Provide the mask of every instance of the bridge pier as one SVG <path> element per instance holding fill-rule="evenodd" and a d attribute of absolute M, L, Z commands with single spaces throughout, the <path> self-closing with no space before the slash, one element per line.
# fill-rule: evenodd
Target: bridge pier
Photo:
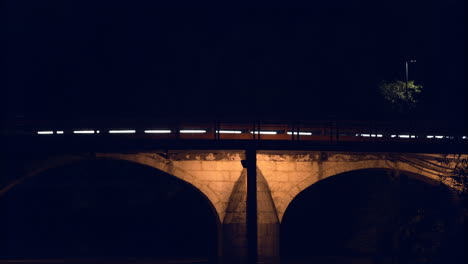
<path fill-rule="evenodd" d="M 241 176 L 236 183 L 232 192 L 223 223 L 223 257 L 222 263 L 226 264 L 243 263 L 262 263 L 275 264 L 279 263 L 279 236 L 280 224 L 268 185 L 260 170 L 256 166 L 256 154 L 254 150 L 246 155 L 247 160 Z"/>
<path fill-rule="evenodd" d="M 272 198 L 268 185 L 260 170 L 257 169 L 257 242 L 257 259 L 258 263 L 267 263 L 276 264 L 280 262 L 279 250 L 280 238 L 280 224 Z"/>

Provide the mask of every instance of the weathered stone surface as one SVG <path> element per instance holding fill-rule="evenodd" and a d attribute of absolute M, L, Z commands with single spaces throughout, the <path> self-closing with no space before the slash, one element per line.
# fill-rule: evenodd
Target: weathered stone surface
<path fill-rule="evenodd" d="M 232 150 L 228 151 L 218 151 L 220 150 L 212 151 L 199 151 L 193 150 L 191 151 L 174 151 L 169 154 L 169 159 L 179 161 L 187 160 L 208 161 L 239 161 L 245 159 L 244 151 L 236 151 Z"/>
<path fill-rule="evenodd" d="M 276 169 L 279 171 L 295 171 L 296 168 L 295 163 L 294 161 L 289 161 L 287 162 L 277 162 L 276 165 Z"/>
<path fill-rule="evenodd" d="M 185 168 L 183 169 L 185 170 L 194 170 L 199 171 L 203 170 L 202 165 L 202 161 L 196 161 L 188 160 L 186 161 L 173 161 L 173 164 L 176 166 Z"/>

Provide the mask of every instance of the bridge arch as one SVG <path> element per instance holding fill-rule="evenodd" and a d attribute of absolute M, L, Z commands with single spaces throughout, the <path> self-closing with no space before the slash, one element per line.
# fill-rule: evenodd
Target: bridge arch
<path fill-rule="evenodd" d="M 224 209 L 221 205 L 219 196 L 194 176 L 184 170 L 173 165 L 167 160 L 156 154 L 116 154 L 98 153 L 94 156 L 74 155 L 63 155 L 54 157 L 50 157 L 40 161 L 32 162 L 23 168 L 20 175 L 0 189 L 0 198 L 16 186 L 22 183 L 28 179 L 36 176 L 48 170 L 56 168 L 75 164 L 84 161 L 96 159 L 104 159 L 125 161 L 153 168 L 163 172 L 181 180 L 191 186 L 201 194 L 207 201 L 211 209 L 214 211 L 218 228 L 220 227 L 224 213 Z"/>
<path fill-rule="evenodd" d="M 333 176 L 348 172 L 360 170 L 384 170 L 391 171 L 397 174 L 405 174 L 419 179 L 425 181 L 436 181 L 440 180 L 440 176 L 445 174 L 443 171 L 418 166 L 407 161 L 391 161 L 387 159 L 376 159 L 374 158 L 367 160 L 352 161 L 346 160 L 333 160 L 321 162 L 316 162 L 310 163 L 308 169 L 301 172 L 296 172 L 290 173 L 289 182 L 281 185 L 279 192 L 273 189 L 272 193 L 280 221 L 281 221 L 287 208 L 295 197 L 307 188 L 320 181 Z M 297 163 L 295 167 L 300 167 Z M 297 162 L 301 164 L 306 162 Z"/>
<path fill-rule="evenodd" d="M 281 234 L 282 248 L 285 244 L 289 251 L 281 253 L 290 257 L 303 252 L 310 254 L 309 250 L 314 251 L 318 258 L 326 257 L 318 254 L 326 254 L 327 245 L 345 245 L 355 249 L 363 246 L 363 253 L 342 251 L 352 257 L 360 258 L 378 257 L 402 254 L 413 254 L 401 249 L 393 240 L 399 234 L 393 228 L 401 223 L 387 216 L 395 216 L 395 209 L 387 206 L 395 204 L 396 209 L 400 206 L 412 208 L 405 213 L 415 213 L 417 207 L 418 217 L 414 214 L 406 216 L 413 221 L 419 217 L 419 207 L 413 206 L 421 206 L 422 214 L 427 216 L 427 220 L 416 228 L 426 227 L 428 223 L 442 225 L 450 235 L 445 234 L 442 238 L 436 236 L 429 239 L 443 239 L 445 244 L 455 245 L 459 239 L 455 236 L 459 232 L 460 224 L 457 219 L 461 207 L 457 198 L 453 196 L 452 189 L 448 186 L 440 186 L 438 181 L 434 178 L 426 175 L 417 174 L 413 171 L 399 170 L 399 175 L 395 175 L 395 170 L 388 168 L 375 168 L 348 170 L 342 173 L 329 175 L 313 183 L 296 195 L 289 205 L 283 217 L 281 227 Z M 399 180 L 395 180 L 393 176 L 406 175 L 412 183 L 404 187 L 405 191 L 400 192 Z M 366 183 L 359 190 L 371 190 L 356 195 L 356 187 Z M 442 217 L 445 222 L 441 223 L 434 221 L 431 217 Z M 307 238 L 311 240 L 309 245 L 300 245 L 298 241 L 307 243 Z M 356 219 L 353 224 L 348 224 L 349 219 Z M 353 240 L 346 240 L 346 235 L 351 237 L 351 233 Z M 368 189 L 369 186 L 376 186 L 376 189 Z M 409 225 L 408 230 L 415 227 Z M 347 216 L 351 211 L 354 215 Z M 362 196 L 366 198 L 353 198 Z M 366 176 L 361 178 L 361 173 Z M 374 184 L 379 182 L 380 186 Z M 395 226 L 389 224 L 394 222 Z M 447 249 L 438 248 L 443 251 Z"/>
<path fill-rule="evenodd" d="M 141 215 L 144 216 L 154 214 L 155 218 L 150 217 L 153 221 L 142 221 L 142 228 L 135 228 L 136 232 L 140 232 L 145 225 L 144 222 L 148 225 L 156 226 L 155 230 L 168 230 L 160 233 L 151 233 L 158 235 L 156 237 L 168 238 L 172 239 L 172 244 L 175 241 L 192 241 L 201 238 L 201 241 L 208 243 L 200 243 L 200 245 L 207 245 L 210 253 L 210 258 L 219 254 L 220 246 L 220 236 L 221 228 L 218 215 L 210 200 L 196 187 L 184 180 L 159 170 L 162 173 L 155 173 L 153 167 L 142 164 L 121 159 L 117 159 L 108 157 L 100 157 L 94 158 L 75 156 L 70 156 L 57 159 L 49 159 L 48 163 L 39 161 L 38 166 L 31 166 L 26 170 L 28 173 L 20 179 L 9 185 L 8 190 L 2 189 L 2 194 L 6 194 L 6 191 L 11 191 L 1 202 L 2 209 L 8 212 L 15 205 L 21 205 L 16 207 L 24 209 L 11 211 L 7 216 L 11 216 L 11 220 L 6 219 L 5 222 L 10 224 L 15 223 L 15 219 L 20 219 L 17 215 L 26 214 L 34 215 L 38 208 L 44 208 L 51 201 L 50 209 L 43 210 L 46 212 L 52 212 L 52 214 L 45 213 L 42 217 L 48 217 L 51 219 L 50 215 L 76 210 L 77 206 L 81 208 L 81 204 L 71 203 L 63 203 L 68 209 L 64 207 L 57 207 L 65 210 L 56 210 L 54 205 L 56 200 L 69 201 L 69 193 L 73 199 L 81 197 L 82 192 L 86 198 L 89 188 L 91 194 L 100 194 L 97 196 L 90 196 L 87 198 L 94 202 L 94 197 L 112 197 L 105 199 L 110 208 L 118 208 L 116 212 L 123 212 L 122 216 L 132 219 L 144 219 L 145 217 L 136 217 L 135 208 L 145 208 Z M 103 208 L 103 199 L 96 199 L 101 202 L 94 203 L 89 207 Z M 116 187 L 106 187 L 109 181 L 111 181 L 116 176 L 117 183 Z M 187 236 L 193 240 L 179 239 L 182 231 L 184 235 L 194 233 Z M 138 176 L 137 181 L 128 176 L 134 172 L 138 172 Z M 97 211 L 92 211 L 98 214 L 91 214 L 93 224 L 95 216 L 102 215 Z M 129 232 L 129 226 L 124 224 L 124 232 Z M 10 234 L 14 235 L 20 228 L 13 229 Z M 50 201 L 50 197 L 59 197 L 64 193 L 63 199 L 54 198 Z M 103 221 L 97 216 L 96 221 L 97 225 Z M 201 235 L 193 236 L 193 235 L 204 231 L 205 236 Z M 10 235 L 6 235 L 5 239 L 8 245 Z M 142 192 L 137 191 L 131 186 L 141 188 Z M 31 199 L 33 192 L 39 199 Z M 104 218 L 109 223 L 115 222 L 112 219 Z M 139 200 L 140 207 L 132 207 L 132 204 L 138 204 Z M 43 196 L 44 190 L 49 190 L 49 185 L 51 192 L 47 192 Z M 0 252 L 2 254 L 8 254 L 9 250 L 7 248 L 5 252 Z M 71 181 L 66 177 L 70 171 Z M 36 219 L 33 217 L 23 217 L 23 219 Z M 38 220 L 36 224 L 32 222 L 32 226 L 42 223 Z M 84 167 L 84 171 L 90 171 L 90 174 L 81 172 Z M 169 191 L 166 193 L 166 188 L 157 186 L 167 186 Z M 99 176 L 104 173 L 104 178 L 93 176 Z M 71 192 L 61 190 L 67 190 L 69 188 L 73 191 Z M 114 172 L 105 173 L 109 169 Z M 36 188 L 42 185 L 46 188 Z M 124 222 L 117 220 L 117 224 Z M 32 235 L 32 242 L 36 238 Z M 124 208 L 132 210 L 119 210 Z M 171 236 L 166 236 L 169 231 Z M 30 202 L 33 206 L 27 206 Z M 190 204 L 189 208 L 184 204 Z M 177 208 L 185 208 L 184 211 Z M 120 227 L 115 233 L 119 233 Z M 79 186 L 90 186 L 84 188 Z M 192 212 L 203 212 L 197 214 Z M 74 193 L 79 194 L 78 196 L 72 194 Z M 78 224 L 78 231 L 81 226 Z M 184 216 L 196 216 L 194 217 L 186 217 Z M 158 244 L 158 239 L 154 239 Z M 216 249 L 216 253 L 211 251 Z M 83 219 L 87 220 L 86 215 Z M 24 241 L 30 239 L 21 239 Z M 145 187 L 145 183 L 149 184 Z M 128 184 L 121 184 L 125 182 Z M 17 252 L 13 250 L 10 252 Z"/>

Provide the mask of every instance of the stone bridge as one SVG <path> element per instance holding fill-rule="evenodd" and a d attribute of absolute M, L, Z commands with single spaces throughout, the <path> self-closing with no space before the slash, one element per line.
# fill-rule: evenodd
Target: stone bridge
<path fill-rule="evenodd" d="M 18 184 L 49 169 L 68 165 L 81 161 L 92 159 L 107 159 L 122 160 L 147 166 L 164 172 L 187 182 L 203 194 L 217 215 L 218 229 L 218 254 L 236 263 L 245 262 L 247 255 L 247 205 L 247 168 L 242 161 L 246 159 L 246 152 L 242 150 L 204 150 L 200 151 L 190 150 L 176 150 L 161 152 L 119 153 L 95 153 L 88 155 L 51 155 L 22 160 L 14 166 L 18 167 L 0 182 L 0 197 Z M 369 169 L 387 170 L 397 175 L 401 173 L 424 180 L 433 181 L 449 176 L 455 161 L 448 162 L 439 154 L 342 152 L 334 151 L 256 151 L 257 209 L 257 252 L 259 260 L 268 263 L 275 262 L 279 254 L 279 227 L 286 210 L 293 199 L 306 188 L 326 178 L 350 171 Z M 453 187 L 453 183 L 446 180 L 446 184 Z"/>

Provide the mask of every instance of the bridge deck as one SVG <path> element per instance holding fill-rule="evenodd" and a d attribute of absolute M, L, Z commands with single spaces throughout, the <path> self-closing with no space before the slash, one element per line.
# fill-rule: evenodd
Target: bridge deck
<path fill-rule="evenodd" d="M 127 151 L 167 149 L 243 149 L 253 146 L 260 150 L 330 150 L 353 151 L 388 151 L 438 153 L 449 152 L 466 153 L 468 141 L 467 132 L 437 123 L 409 121 L 405 122 L 330 120 L 318 121 L 232 122 L 180 120 L 117 120 L 70 120 L 66 121 L 19 121 L 10 123 L 1 130 L 1 139 L 5 147 L 2 152 L 87 151 Z"/>

